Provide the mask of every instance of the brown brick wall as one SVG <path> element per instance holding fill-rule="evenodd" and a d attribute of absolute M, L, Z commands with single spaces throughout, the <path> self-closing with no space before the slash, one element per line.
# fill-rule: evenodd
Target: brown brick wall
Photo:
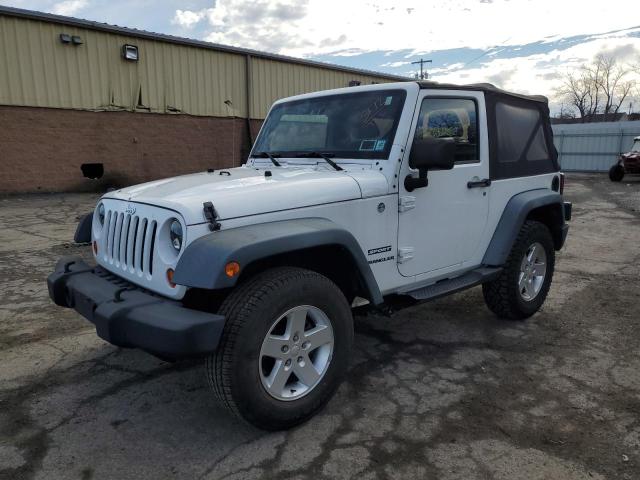
<path fill-rule="evenodd" d="M 95 112 L 41 108 L 0 106 L 0 193 L 37 192 L 98 191 L 191 172 L 235 166 L 244 163 L 249 147 L 246 119 L 121 112 Z M 103 163 L 105 174 L 101 180 L 91 180 L 83 177 L 79 166 L 84 163 Z M 252 138 L 257 135 L 261 120 L 251 120 Z"/>

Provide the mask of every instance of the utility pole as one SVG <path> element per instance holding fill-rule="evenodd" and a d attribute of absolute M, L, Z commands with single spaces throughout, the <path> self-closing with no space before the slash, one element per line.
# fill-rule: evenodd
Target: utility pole
<path fill-rule="evenodd" d="M 423 71 L 423 65 L 426 63 L 432 63 L 432 60 L 423 60 L 422 57 L 419 61 L 411 62 L 411 64 L 420 64 L 420 73 L 419 78 L 422 80 L 428 79 L 428 73 L 425 71 Z"/>

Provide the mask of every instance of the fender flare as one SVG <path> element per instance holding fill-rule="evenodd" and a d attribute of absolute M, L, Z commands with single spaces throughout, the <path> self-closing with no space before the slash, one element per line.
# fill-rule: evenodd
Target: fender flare
<path fill-rule="evenodd" d="M 556 245 L 556 249 L 560 249 L 563 241 L 562 232 L 564 228 L 563 199 L 559 193 L 546 189 L 536 189 L 514 195 L 507 203 L 482 261 L 483 265 L 500 266 L 505 264 L 518 234 L 528 215 L 535 209 L 546 206 L 557 205 L 560 221 L 557 227 L 562 239 L 559 243 L 555 238 L 556 232 L 552 231 Z"/>
<path fill-rule="evenodd" d="M 80 219 L 75 232 L 74 237 L 74 243 L 91 243 L 92 227 L 94 211 L 84 215 Z"/>
<path fill-rule="evenodd" d="M 225 265 L 232 261 L 238 262 L 243 269 L 253 262 L 275 255 L 322 246 L 339 246 L 344 248 L 351 256 L 359 271 L 363 287 L 366 291 L 372 304 L 381 304 L 383 300 L 380 290 L 362 249 L 352 234 L 332 221 L 321 218 L 302 218 L 256 224 L 212 232 L 197 239 L 190 243 L 181 256 L 175 269 L 174 282 L 186 286 L 211 290 L 234 287 L 239 277 L 228 277 L 225 273 Z"/>

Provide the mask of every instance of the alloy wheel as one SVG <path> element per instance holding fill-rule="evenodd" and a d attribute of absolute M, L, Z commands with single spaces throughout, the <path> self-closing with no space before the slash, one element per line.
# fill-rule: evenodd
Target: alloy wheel
<path fill-rule="evenodd" d="M 520 271 L 518 281 L 518 287 L 521 297 L 526 301 L 531 301 L 536 298 L 543 286 L 546 274 L 547 264 L 547 256 L 544 247 L 538 242 L 534 242 L 527 250 L 521 262 Z"/>
<path fill-rule="evenodd" d="M 311 392 L 321 381 L 331 361 L 334 347 L 334 335 L 330 320 L 324 312 L 317 307 L 305 305 L 295 307 L 287 311 L 273 323 L 262 343 L 259 362 L 259 372 L 263 387 L 274 398 L 285 401 L 297 400 Z"/>

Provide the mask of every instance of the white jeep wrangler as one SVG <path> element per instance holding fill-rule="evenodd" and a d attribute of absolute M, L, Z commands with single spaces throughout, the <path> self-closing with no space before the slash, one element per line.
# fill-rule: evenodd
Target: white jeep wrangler
<path fill-rule="evenodd" d="M 276 101 L 264 123 L 245 166 L 193 174 L 112 191 L 102 197 L 94 212 L 81 219 L 74 240 L 91 243 L 97 266 L 89 266 L 78 258 L 62 258 L 48 279 L 49 294 L 57 305 L 73 308 L 95 324 L 98 336 L 117 346 L 141 348 L 163 359 L 205 357 L 207 377 L 216 396 L 232 411 L 262 429 L 284 429 L 299 424 L 317 412 L 333 395 L 346 373 L 353 341 L 352 308 L 368 308 L 383 313 L 482 284 L 486 304 L 497 316 L 520 321 L 539 310 L 550 288 L 556 252 L 565 242 L 572 206 L 562 198 L 563 180 L 552 139 L 546 98 L 511 94 L 486 84 L 459 86 L 417 81 L 339 89 L 298 96 Z"/>

